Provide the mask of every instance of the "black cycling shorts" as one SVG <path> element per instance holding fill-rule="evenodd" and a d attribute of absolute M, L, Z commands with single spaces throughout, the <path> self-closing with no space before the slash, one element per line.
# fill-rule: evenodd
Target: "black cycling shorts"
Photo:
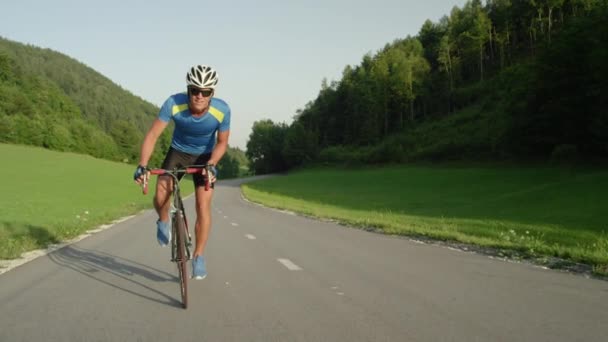
<path fill-rule="evenodd" d="M 211 153 L 198 155 L 193 155 L 176 150 L 171 147 L 168 152 L 162 165 L 162 169 L 171 170 L 176 167 L 179 168 L 192 165 L 203 165 L 207 164 L 211 156 Z M 192 174 L 195 187 L 204 186 L 205 182 L 205 176 L 199 173 Z M 214 189 L 214 182 L 209 186 Z M 179 179 L 181 179 L 184 174 L 180 174 Z"/>

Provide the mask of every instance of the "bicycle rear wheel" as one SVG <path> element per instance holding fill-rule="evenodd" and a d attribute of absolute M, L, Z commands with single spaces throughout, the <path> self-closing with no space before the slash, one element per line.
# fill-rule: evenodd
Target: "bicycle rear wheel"
<path fill-rule="evenodd" d="M 187 283 L 188 281 L 187 265 L 188 257 L 186 253 L 186 236 L 184 216 L 183 211 L 179 210 L 176 213 L 175 227 L 176 237 L 175 241 L 176 245 L 176 258 L 175 260 L 177 265 L 179 276 L 180 288 L 183 306 L 186 310 L 188 303 Z"/>

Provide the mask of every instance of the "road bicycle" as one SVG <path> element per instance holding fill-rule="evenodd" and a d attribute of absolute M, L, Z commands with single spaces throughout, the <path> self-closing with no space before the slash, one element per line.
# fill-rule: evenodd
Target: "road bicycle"
<path fill-rule="evenodd" d="M 150 169 L 145 173 L 142 185 L 143 193 L 147 195 L 149 175 L 167 175 L 173 177 L 173 188 L 172 193 L 173 201 L 170 214 L 172 224 L 171 247 L 171 261 L 177 264 L 181 295 L 183 308 L 186 309 L 188 305 L 188 293 L 187 289 L 188 281 L 187 263 L 191 258 L 192 242 L 192 238 L 188 228 L 188 224 L 180 191 L 180 178 L 185 174 L 190 174 L 201 173 L 205 169 L 204 186 L 206 191 L 210 189 L 209 176 L 211 164 L 204 165 L 193 165 L 176 168 L 171 170 L 161 169 Z"/>

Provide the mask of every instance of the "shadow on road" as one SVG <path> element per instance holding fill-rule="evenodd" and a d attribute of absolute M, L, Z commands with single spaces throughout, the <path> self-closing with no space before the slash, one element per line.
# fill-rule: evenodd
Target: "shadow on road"
<path fill-rule="evenodd" d="M 69 268 L 85 276 L 109 286 L 148 300 L 181 308 L 182 306 L 181 302 L 174 298 L 150 286 L 140 279 L 143 278 L 155 282 L 175 282 L 176 288 L 178 280 L 176 276 L 170 274 L 153 268 L 146 265 L 96 250 L 89 250 L 72 246 L 67 246 L 48 255 L 49 259 L 60 266 Z M 125 281 L 142 289 L 139 291 L 134 290 L 132 286 L 127 287 L 119 285 Z M 143 290 L 149 291 L 165 299 L 165 300 L 145 295 Z M 107 275 L 112 275 L 123 280 L 121 281 L 114 281 Z M 174 294 L 179 295 L 177 289 Z"/>

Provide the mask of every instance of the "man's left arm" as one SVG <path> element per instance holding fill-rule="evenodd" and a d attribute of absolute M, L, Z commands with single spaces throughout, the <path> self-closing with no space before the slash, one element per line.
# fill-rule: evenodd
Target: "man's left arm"
<path fill-rule="evenodd" d="M 218 132 L 216 145 L 213 151 L 208 163 L 217 166 L 221 159 L 225 153 L 228 147 L 229 130 L 227 130 L 222 132 Z"/>

